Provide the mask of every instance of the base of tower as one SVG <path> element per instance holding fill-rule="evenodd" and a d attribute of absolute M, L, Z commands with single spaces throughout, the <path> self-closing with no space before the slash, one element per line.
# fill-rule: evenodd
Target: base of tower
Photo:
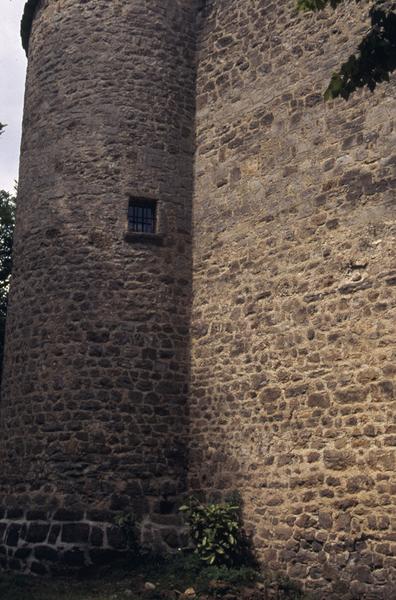
<path fill-rule="evenodd" d="M 138 524 L 133 540 L 122 522 L 113 512 L 96 510 L 84 511 L 60 509 L 50 512 L 35 509 L 29 510 L 0 508 L 0 569 L 43 575 L 50 574 L 59 574 L 91 566 L 107 564 L 124 557 L 137 554 L 140 549 L 147 549 L 158 555 L 167 555 L 188 544 L 188 532 L 178 515 L 158 515 L 157 520 L 147 516 Z M 155 520 L 163 522 L 158 524 Z"/>

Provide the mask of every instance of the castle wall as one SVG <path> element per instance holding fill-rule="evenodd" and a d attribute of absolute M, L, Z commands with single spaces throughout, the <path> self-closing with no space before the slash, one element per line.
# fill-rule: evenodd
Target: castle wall
<path fill-rule="evenodd" d="M 222 498 L 235 489 L 242 494 L 246 524 L 260 559 L 269 570 L 283 572 L 327 598 L 390 598 L 396 592 L 395 436 L 394 353 L 395 345 L 395 257 L 394 151 L 395 81 L 381 85 L 373 92 L 359 91 L 349 99 L 323 103 L 322 96 L 331 76 L 355 48 L 367 26 L 367 7 L 350 3 L 315 14 L 296 13 L 294 0 L 270 3 L 257 0 L 209 1 L 201 26 L 198 57 L 196 186 L 194 204 L 191 426 L 191 493 L 205 492 L 208 498 Z"/>
<path fill-rule="evenodd" d="M 67 566 L 99 561 L 125 548 L 125 539 L 111 527 L 116 514 L 126 511 L 142 522 L 141 539 L 156 549 L 176 547 L 183 543 L 174 527 L 180 526 L 173 499 L 185 488 L 189 320 L 190 314 L 191 246 L 192 136 L 194 104 L 194 50 L 192 2 L 185 0 L 112 0 L 43 0 L 38 6 L 30 38 L 13 273 L 8 320 L 0 434 L 0 564 L 41 573 L 63 562 Z M 159 234 L 148 240 L 127 234 L 128 197 L 141 196 L 157 200 Z"/>

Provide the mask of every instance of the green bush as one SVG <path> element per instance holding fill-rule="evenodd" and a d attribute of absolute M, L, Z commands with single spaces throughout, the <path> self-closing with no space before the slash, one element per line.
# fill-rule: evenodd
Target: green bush
<path fill-rule="evenodd" d="M 224 565 L 233 566 L 243 563 L 247 553 L 247 547 L 246 538 L 242 530 L 240 514 L 240 506 L 232 503 L 212 504 L 205 505 L 193 498 L 187 505 L 182 506 L 180 510 L 185 513 L 190 529 L 191 536 L 195 547 L 195 551 L 202 560 L 209 565 Z"/>

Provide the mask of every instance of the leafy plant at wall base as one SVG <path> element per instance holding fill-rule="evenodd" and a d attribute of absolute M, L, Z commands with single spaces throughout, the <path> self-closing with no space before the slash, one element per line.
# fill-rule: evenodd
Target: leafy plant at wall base
<path fill-rule="evenodd" d="M 203 505 L 197 499 L 193 499 L 186 505 L 179 509 L 185 513 L 190 529 L 192 539 L 195 546 L 195 551 L 203 561 L 210 565 L 235 565 L 243 562 L 246 546 L 246 540 L 241 526 L 240 507 L 231 503 L 213 504 Z"/>

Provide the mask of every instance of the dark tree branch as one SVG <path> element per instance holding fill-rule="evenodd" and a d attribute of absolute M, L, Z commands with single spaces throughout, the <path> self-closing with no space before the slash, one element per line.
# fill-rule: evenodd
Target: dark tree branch
<path fill-rule="evenodd" d="M 339 72 L 333 74 L 329 85 L 324 94 L 325 101 L 340 96 L 347 100 L 353 92 L 362 87 L 368 87 L 372 92 L 380 82 L 389 81 L 390 74 L 396 69 L 396 2 L 392 0 L 376 0 L 372 6 L 369 13 L 371 22 L 371 27 L 358 46 L 357 52 L 351 55 L 341 66 Z M 328 4 L 334 9 L 344 0 L 298 0 L 298 8 L 305 11 L 310 10 L 316 11 L 322 9 Z"/>

